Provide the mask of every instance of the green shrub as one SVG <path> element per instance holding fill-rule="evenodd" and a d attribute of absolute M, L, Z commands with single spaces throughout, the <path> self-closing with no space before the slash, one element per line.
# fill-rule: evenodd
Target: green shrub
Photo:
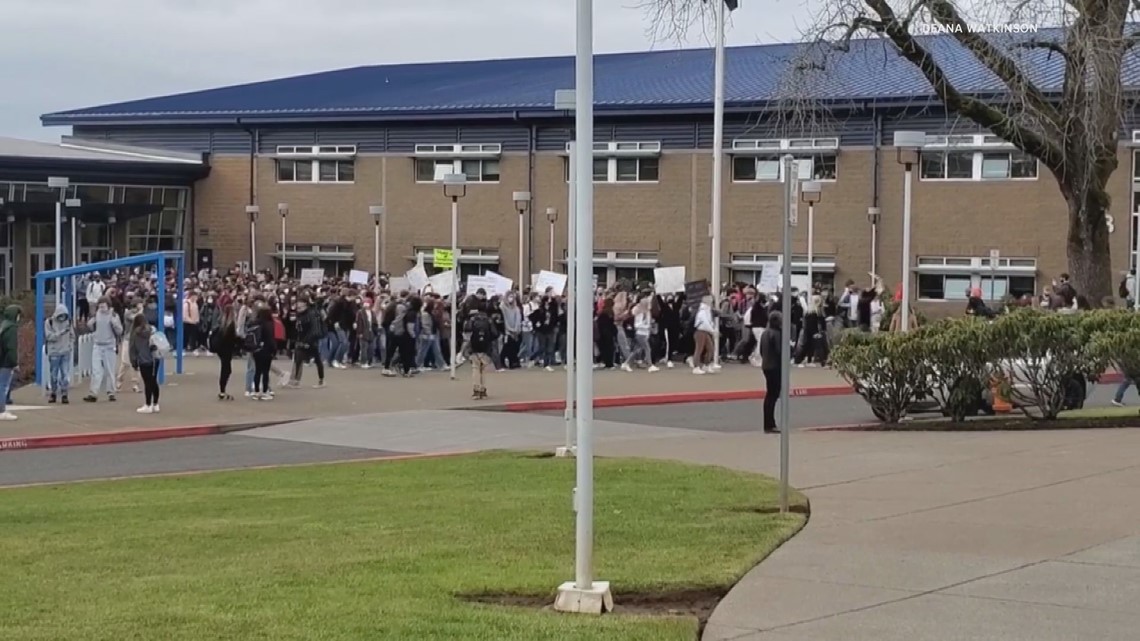
<path fill-rule="evenodd" d="M 1091 336 L 1088 347 L 1090 356 L 1102 363 L 1113 366 L 1127 378 L 1133 380 L 1140 380 L 1140 318 L 1133 326 L 1097 332 Z"/>
<path fill-rule="evenodd" d="M 831 352 L 830 364 L 869 405 L 876 416 L 887 423 L 898 423 L 914 403 L 925 395 L 927 383 L 926 356 L 923 352 L 923 340 L 915 333 L 879 333 L 875 334 L 854 331 L 844 333 Z"/>
<path fill-rule="evenodd" d="M 974 318 L 954 318 L 942 320 L 922 328 L 914 334 L 927 361 L 931 397 L 938 402 L 942 413 L 955 421 L 964 421 L 966 417 L 977 413 L 982 393 L 989 383 L 993 375 L 992 357 L 993 353 L 990 336 L 990 324 Z"/>
<path fill-rule="evenodd" d="M 1102 326 L 1118 321 L 1107 317 L 1095 316 L 1090 319 L 1083 314 L 1063 314 L 1027 309 L 1002 315 L 990 325 L 991 359 L 1003 389 L 1013 403 L 1021 408 L 1028 417 L 1054 420 L 1065 407 L 1066 396 L 1074 393 L 1073 386 L 1088 379 L 1098 377 L 1104 370 L 1108 362 L 1089 351 L 1089 327 Z"/>

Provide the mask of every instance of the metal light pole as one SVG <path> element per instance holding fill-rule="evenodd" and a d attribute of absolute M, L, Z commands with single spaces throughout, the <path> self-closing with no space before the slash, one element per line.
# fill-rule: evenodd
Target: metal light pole
<path fill-rule="evenodd" d="M 781 335 L 781 391 L 779 411 L 780 447 L 780 477 L 779 500 L 781 513 L 787 513 L 789 508 L 789 499 L 790 405 L 790 374 L 792 357 L 791 350 L 792 319 L 791 314 L 792 305 L 791 284 L 792 230 L 798 223 L 797 200 L 798 178 L 797 165 L 792 155 L 786 155 L 782 158 L 785 194 L 785 210 L 783 220 Z"/>
<path fill-rule="evenodd" d="M 725 85 L 725 16 L 726 4 L 732 3 L 731 8 L 735 8 L 736 0 L 714 0 L 716 28 L 715 40 L 714 83 L 714 129 L 712 182 L 711 261 L 711 286 L 715 309 L 719 309 L 721 294 L 721 261 L 722 247 L 721 243 L 723 175 L 723 154 Z M 720 324 L 718 320 L 714 325 L 714 347 L 712 364 L 714 369 L 720 367 Z"/>
<path fill-rule="evenodd" d="M 608 582 L 595 581 L 593 575 L 593 391 L 592 368 L 585 366 L 593 360 L 592 303 L 593 213 L 594 195 L 592 173 L 593 152 L 577 154 L 576 210 L 571 218 L 576 220 L 576 299 L 577 330 L 583 334 L 576 337 L 576 359 L 580 365 L 576 373 L 576 385 L 578 440 L 575 506 L 576 510 L 576 549 L 575 580 L 559 587 L 554 609 L 564 611 L 596 613 L 612 610 L 613 602 Z M 588 146 L 594 141 L 593 6 L 593 0 L 576 0 L 576 140 Z"/>
<path fill-rule="evenodd" d="M 285 203 L 278 203 L 277 208 L 281 218 L 281 268 L 279 273 L 283 278 L 287 273 L 286 227 L 286 219 L 289 213 L 289 206 Z"/>
<path fill-rule="evenodd" d="M 520 292 L 524 284 L 525 262 L 525 216 L 530 204 L 531 198 L 531 192 L 527 191 L 515 191 L 512 196 L 516 209 L 519 214 L 519 219 L 518 240 L 519 244 L 518 261 L 518 286 Z"/>
<path fill-rule="evenodd" d="M 256 265 L 256 224 L 259 214 L 259 205 L 246 205 L 245 210 L 250 222 L 250 270 L 251 274 L 256 274 L 257 270 Z"/>
<path fill-rule="evenodd" d="M 554 272 L 555 252 L 555 227 L 558 217 L 558 209 L 549 206 L 546 210 L 546 216 L 549 223 L 549 271 Z"/>
<path fill-rule="evenodd" d="M 821 182 L 816 181 L 808 181 L 800 183 L 800 196 L 802 201 L 808 204 L 807 250 L 808 300 L 810 306 L 811 296 L 815 293 L 813 268 L 814 258 L 814 205 L 822 200 Z"/>
<path fill-rule="evenodd" d="M 926 141 L 926 133 L 917 131 L 895 131 L 893 141 L 896 151 L 896 160 L 904 166 L 904 197 L 901 282 L 902 298 L 900 306 L 900 331 L 907 332 L 910 327 L 910 292 L 911 270 L 911 222 L 913 166 L 918 162 L 921 151 Z"/>
<path fill-rule="evenodd" d="M 370 215 L 373 219 L 374 225 L 374 268 L 377 278 L 381 272 L 381 259 L 380 255 L 381 243 L 381 226 L 386 208 L 382 205 L 370 205 L 368 209 Z"/>
<path fill-rule="evenodd" d="M 451 296 L 450 351 L 450 380 L 456 380 L 457 336 L 458 310 L 457 301 L 459 290 L 459 253 L 457 245 L 458 227 L 458 200 L 466 194 L 466 176 L 462 174 L 449 174 L 444 176 L 442 180 L 444 195 L 451 199 L 451 248 L 453 264 L 452 269 L 453 275 Z"/>
<path fill-rule="evenodd" d="M 54 259 L 56 268 L 60 267 L 62 260 L 62 230 L 63 208 L 66 198 L 69 185 L 69 179 L 65 177 L 48 177 L 48 184 L 49 188 L 59 190 L 55 211 L 55 255 Z M 59 280 L 55 280 L 55 301 L 58 306 L 62 300 L 61 284 Z"/>
<path fill-rule="evenodd" d="M 70 240 L 71 250 L 70 267 L 78 266 L 78 210 L 82 204 L 80 199 L 76 198 L 72 198 L 65 201 L 65 205 L 70 211 Z M 69 279 L 70 298 L 69 303 L 69 309 L 73 315 L 76 310 L 78 298 L 76 288 L 76 277 L 72 275 Z"/>
<path fill-rule="evenodd" d="M 567 317 L 565 361 L 566 379 L 566 397 L 564 411 L 565 435 L 564 445 L 556 449 L 555 454 L 560 457 L 574 457 L 577 452 L 575 445 L 577 426 L 576 422 L 577 368 L 577 297 L 578 285 L 576 280 L 578 255 L 577 244 L 577 188 L 579 172 L 579 148 L 576 140 L 579 130 L 571 131 L 571 139 L 567 147 L 568 152 L 567 255 L 566 265 L 567 283 L 563 293 Z M 556 90 L 555 95 L 555 109 L 572 114 L 578 107 L 576 90 Z M 586 362 L 588 368 L 592 373 L 592 355 Z M 590 156 L 590 173 L 586 174 L 592 176 L 592 146 Z M 589 186 L 592 192 L 592 179 Z"/>

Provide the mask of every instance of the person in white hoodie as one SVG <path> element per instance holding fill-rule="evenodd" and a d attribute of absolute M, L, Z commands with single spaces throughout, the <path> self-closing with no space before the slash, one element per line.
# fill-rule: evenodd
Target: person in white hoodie
<path fill-rule="evenodd" d="M 90 280 L 87 282 L 85 294 L 85 305 L 88 309 L 80 311 L 80 318 L 87 320 L 90 316 L 90 305 L 97 305 L 99 300 L 104 296 L 106 289 L 106 285 L 102 281 L 101 277 L 98 273 L 90 274 Z"/>
<path fill-rule="evenodd" d="M 706 374 L 714 371 L 711 364 L 705 362 L 711 359 L 714 343 L 715 320 L 711 307 L 711 296 L 705 296 L 700 303 L 695 319 L 693 368 L 693 373 L 699 375 Z"/>
<path fill-rule="evenodd" d="M 650 342 L 650 336 L 653 324 L 649 301 L 650 297 L 644 297 L 633 307 L 634 331 L 634 343 L 629 357 L 622 365 L 623 370 L 629 372 L 633 371 L 630 363 L 637 362 L 647 363 L 649 372 L 656 372 L 660 370 L 652 361 Z"/>

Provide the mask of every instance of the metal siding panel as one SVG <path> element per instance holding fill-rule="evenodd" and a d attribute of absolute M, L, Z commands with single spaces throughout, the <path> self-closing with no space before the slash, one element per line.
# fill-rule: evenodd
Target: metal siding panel
<path fill-rule="evenodd" d="M 318 129 L 316 133 L 317 143 L 325 145 L 356 145 L 358 153 L 381 153 L 385 151 L 385 140 L 386 132 L 384 128 L 376 127 L 354 127 L 352 128 L 328 128 Z"/>
<path fill-rule="evenodd" d="M 845 123 L 834 118 L 821 118 L 814 120 L 809 116 L 784 119 L 758 119 L 726 121 L 724 147 L 730 148 L 734 139 L 768 139 L 822 137 L 844 137 Z M 707 149 L 713 146 L 713 125 L 711 121 L 698 123 L 697 141 L 699 149 Z"/>
<path fill-rule="evenodd" d="M 501 144 L 504 151 L 529 151 L 529 130 L 524 126 L 512 126 L 508 125 L 492 126 L 484 126 L 474 125 L 459 128 L 458 135 L 458 142 L 467 143 L 496 143 Z"/>
<path fill-rule="evenodd" d="M 218 154 L 248 154 L 252 145 L 252 141 L 249 133 L 243 130 L 237 130 L 227 129 L 225 130 L 213 130 L 211 133 L 211 153 Z"/>
<path fill-rule="evenodd" d="M 539 127 L 537 131 L 537 150 L 549 152 L 552 151 L 564 151 L 568 142 L 570 141 L 570 131 L 562 127 Z"/>
<path fill-rule="evenodd" d="M 311 129 L 260 129 L 259 153 L 275 153 L 278 145 L 316 145 L 316 131 Z"/>
<path fill-rule="evenodd" d="M 632 123 L 620 123 L 615 125 L 615 140 L 631 142 L 635 141 L 660 142 L 663 149 L 694 149 L 696 142 L 692 123 L 683 121 L 649 123 L 642 122 Z"/>
<path fill-rule="evenodd" d="M 390 153 L 413 153 L 416 144 L 453 144 L 458 142 L 459 131 L 454 127 L 392 127 L 387 132 L 388 139 L 386 151 Z"/>
<path fill-rule="evenodd" d="M 120 144 L 176 151 L 205 152 L 210 151 L 210 129 L 162 128 L 143 128 L 133 127 L 127 128 L 107 127 L 102 130 L 103 134 L 100 139 Z"/>
<path fill-rule="evenodd" d="M 74 126 L 72 133 L 74 137 L 92 140 L 108 139 L 108 133 L 106 129 L 98 127 L 90 127 Z"/>
<path fill-rule="evenodd" d="M 920 112 L 902 112 L 884 116 L 881 145 L 888 146 L 893 145 L 893 134 L 897 131 L 922 131 L 930 135 L 973 134 L 985 132 L 985 129 L 968 119 L 957 115 L 940 113 L 928 109 Z"/>

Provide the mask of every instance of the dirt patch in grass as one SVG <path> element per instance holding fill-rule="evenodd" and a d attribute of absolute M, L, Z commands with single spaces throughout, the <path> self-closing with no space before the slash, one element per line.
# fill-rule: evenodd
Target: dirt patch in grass
<path fill-rule="evenodd" d="M 614 593 L 614 610 L 611 614 L 641 616 L 680 617 L 695 617 L 699 622 L 698 639 L 703 631 L 708 620 L 719 601 L 728 593 L 730 587 L 699 588 L 661 592 Z M 472 603 L 553 611 L 555 595 L 539 596 L 528 596 L 504 594 L 478 594 L 474 595 L 459 595 L 460 599 Z"/>
<path fill-rule="evenodd" d="M 970 419 L 964 422 L 954 422 L 947 420 L 917 420 L 891 424 L 884 423 L 862 425 L 842 429 L 846 431 L 937 431 L 958 432 L 981 431 L 1023 431 L 1140 428 L 1140 414 L 1132 416 L 1060 418 L 1056 420 L 1036 420 L 1021 416 Z"/>

